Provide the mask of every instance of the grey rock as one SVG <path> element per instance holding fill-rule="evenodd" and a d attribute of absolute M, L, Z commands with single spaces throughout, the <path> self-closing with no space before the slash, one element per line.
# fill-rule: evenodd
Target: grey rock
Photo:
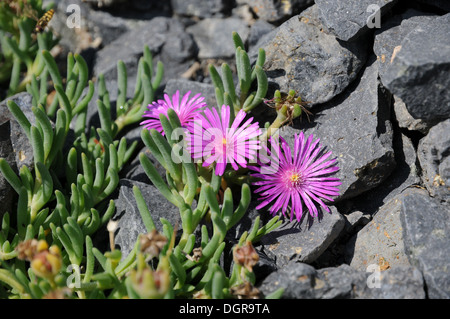
<path fill-rule="evenodd" d="M 93 5 L 99 8 L 107 8 L 117 6 L 124 3 L 126 1 L 124 0 L 84 0 L 84 1 Z"/>
<path fill-rule="evenodd" d="M 10 133 L 9 138 L 11 142 L 13 150 L 13 155 L 18 169 L 25 164 L 30 170 L 34 169 L 34 160 L 33 149 L 29 140 L 22 128 L 10 112 L 6 104 L 8 100 L 13 100 L 19 107 L 32 125 L 36 124 L 35 116 L 31 109 L 32 107 L 32 96 L 28 93 L 22 92 L 8 98 L 0 103 L 0 123 L 10 122 Z"/>
<path fill-rule="evenodd" d="M 286 222 L 278 228 L 262 238 L 260 242 L 265 248 L 276 256 L 276 263 L 278 267 L 282 267 L 292 260 L 308 263 L 314 262 L 332 243 L 339 235 L 344 227 L 344 218 L 337 211 L 334 207 L 331 207 L 331 214 L 325 213 L 321 219 L 309 220 L 309 217 L 305 217 L 299 225 L 297 222 Z"/>
<path fill-rule="evenodd" d="M 444 120 L 450 116 L 450 94 L 447 88 L 450 84 L 448 74 L 450 70 L 450 45 L 447 36 L 450 31 L 450 13 L 427 23 L 417 25 L 414 30 L 408 33 L 400 44 L 396 54 L 383 79 L 383 84 L 394 94 L 403 100 L 409 112 L 413 117 L 428 120 Z"/>
<path fill-rule="evenodd" d="M 10 112 L 7 106 L 7 101 L 12 100 L 17 104 L 32 125 L 36 123 L 35 117 L 32 111 L 32 96 L 28 93 L 23 92 L 12 96 L 0 102 L 0 158 L 4 158 L 13 170 L 18 174 L 20 168 L 24 165 L 28 167 L 31 171 L 34 169 L 34 160 L 33 149 L 29 140 L 22 128 Z M 1 173 L 0 174 L 0 218 L 6 212 L 12 213 L 13 206 L 13 202 L 16 197 L 16 193 Z"/>
<path fill-rule="evenodd" d="M 310 0 L 289 0 L 285 1 L 269 0 L 244 0 L 238 2 L 248 4 L 257 17 L 261 20 L 270 22 L 274 23 L 291 17 L 296 14 L 300 12 L 314 1 Z"/>
<path fill-rule="evenodd" d="M 394 151 L 392 146 L 393 136 L 392 126 L 389 120 L 390 116 L 390 95 L 384 91 L 378 80 L 377 66 L 373 57 L 365 69 L 359 81 L 352 83 L 346 91 L 331 101 L 316 108 L 311 123 L 307 122 L 304 117 L 293 126 L 286 126 L 281 129 L 280 133 L 288 142 L 292 143 L 294 134 L 299 133 L 298 129 L 302 129 L 307 136 L 313 134 L 315 138 L 320 138 L 321 144 L 325 146 L 328 151 L 332 151 L 333 157 L 337 159 L 337 164 L 340 169 L 334 176 L 340 178 L 342 183 L 339 187 L 340 195 L 335 198 L 336 202 L 356 196 L 377 186 L 390 175 L 395 167 Z"/>
<path fill-rule="evenodd" d="M 137 74 L 138 62 L 143 53 L 144 46 L 148 46 L 153 55 L 155 61 L 162 61 L 164 64 L 164 73 L 163 84 L 169 78 L 176 78 L 186 71 L 190 62 L 188 60 L 194 57 L 196 50 L 192 37 L 184 31 L 184 27 L 178 20 L 164 17 L 156 17 L 135 29 L 128 31 L 105 47 L 97 52 L 94 70 L 94 75 L 104 74 L 106 81 L 117 79 L 117 64 L 118 60 L 122 60 L 126 64 L 128 76 Z"/>
<path fill-rule="evenodd" d="M 69 52 L 79 53 L 88 49 L 93 49 L 97 50 L 100 46 L 105 46 L 113 41 L 126 32 L 144 24 L 144 22 L 136 19 L 129 19 L 122 17 L 115 16 L 110 13 L 103 10 L 93 10 L 86 1 L 76 0 L 62 0 L 57 3 L 55 13 L 49 25 L 53 28 L 60 37 L 59 44 L 65 48 Z M 79 27 L 72 27 L 76 21 L 79 23 Z M 79 20 L 78 22 L 75 18 L 79 12 Z"/>
<path fill-rule="evenodd" d="M 349 265 L 358 270 L 365 271 L 369 265 L 378 265 L 383 270 L 400 265 L 404 265 L 408 266 L 409 262 L 404 249 L 402 226 L 400 219 L 400 213 L 403 196 L 402 194 L 390 200 L 387 204 L 383 205 L 375 215 L 372 221 L 368 224 L 354 236 L 350 240 L 347 245 L 346 260 Z"/>
<path fill-rule="evenodd" d="M 153 220 L 158 231 L 162 233 L 162 225 L 159 219 L 162 217 L 168 220 L 174 227 L 176 224 L 181 225 L 181 221 L 178 209 L 172 204 L 157 190 L 155 186 L 135 181 L 125 179 L 121 179 L 118 189 L 119 193 L 118 197 L 115 201 L 116 207 L 116 212 L 112 219 L 118 222 L 118 227 L 115 233 L 115 244 L 119 246 L 122 253 L 122 258 L 125 258 L 133 248 L 139 235 L 148 233 L 143 222 L 135 200 L 132 188 L 134 184 L 139 188 L 146 202 Z"/>
<path fill-rule="evenodd" d="M 432 299 L 446 299 L 450 298 L 450 273 L 449 265 L 450 247 L 448 243 L 450 242 L 450 208 L 448 204 L 440 203 L 439 200 L 431 198 L 425 190 L 418 188 L 413 188 L 403 199 L 401 211 L 401 220 L 403 227 L 403 235 L 406 252 L 412 265 L 418 268 L 422 273 L 427 287 L 428 297 Z"/>
<path fill-rule="evenodd" d="M 380 27 L 382 18 L 398 0 L 362 0 L 358 1 L 346 0 L 341 1 L 323 0 L 315 0 L 315 3 L 318 8 L 320 19 L 326 28 L 338 38 L 345 41 L 354 41 L 368 32 L 375 27 Z M 380 25 L 377 26 L 377 14 Z"/>
<path fill-rule="evenodd" d="M 317 273 L 314 267 L 304 263 L 291 262 L 283 268 L 273 273 L 266 277 L 258 288 L 264 295 L 266 295 L 280 288 L 284 288 L 284 292 L 282 298 L 287 299 L 312 299 L 316 297 L 313 289 L 315 282 L 315 278 Z"/>
<path fill-rule="evenodd" d="M 351 234 L 359 230 L 370 222 L 371 218 L 371 215 L 358 210 L 343 215 L 345 219 L 346 224 L 344 229 L 347 234 Z"/>
<path fill-rule="evenodd" d="M 205 97 L 205 101 L 208 107 L 212 107 L 217 105 L 215 94 L 215 87 L 211 84 L 194 81 L 183 79 L 170 79 L 167 83 L 163 92 L 171 96 L 178 90 L 180 91 L 180 96 L 182 96 L 191 90 L 190 98 L 199 93 L 203 94 L 201 96 Z"/>
<path fill-rule="evenodd" d="M 399 127 L 404 128 L 410 131 L 418 131 L 423 134 L 427 134 L 429 130 L 433 125 L 434 121 L 426 121 L 422 119 L 416 119 L 412 117 L 407 108 L 404 102 L 398 97 L 394 95 L 394 106 L 393 104 L 396 119 L 398 123 Z"/>
<path fill-rule="evenodd" d="M 232 32 L 234 31 L 238 33 L 244 42 L 246 42 L 250 32 L 247 23 L 239 19 L 232 17 L 228 18 L 210 18 L 204 19 L 197 23 L 186 28 L 186 31 L 192 35 L 199 49 L 198 54 L 198 58 L 203 59 L 207 59 L 230 58 L 234 56 L 236 50 L 232 38 Z"/>
<path fill-rule="evenodd" d="M 415 268 L 410 266 L 406 267 L 399 267 L 376 273 L 370 272 L 358 271 L 351 267 L 345 264 L 338 267 L 331 267 L 318 269 L 303 263 L 299 263 L 291 262 L 285 267 L 274 272 L 264 279 L 258 287 L 263 294 L 266 295 L 275 290 L 280 288 L 284 288 L 284 292 L 282 298 L 287 299 L 425 299 L 424 282 L 420 272 Z"/>
<path fill-rule="evenodd" d="M 431 196 L 435 196 L 440 199 L 450 203 L 450 118 L 432 127 L 427 135 L 420 140 L 418 148 L 418 156 L 422 170 L 422 178 L 425 185 Z"/>
<path fill-rule="evenodd" d="M 192 16 L 200 18 L 209 18 L 213 16 L 221 13 L 225 11 L 228 7 L 227 1 L 223 0 L 170 0 L 172 9 L 176 14 L 184 16 Z"/>
<path fill-rule="evenodd" d="M 396 166 L 392 173 L 381 183 L 376 187 L 367 192 L 360 195 L 356 198 L 350 199 L 356 209 L 360 210 L 372 215 L 376 214 L 379 209 L 390 201 L 394 197 L 398 195 L 404 190 L 413 185 L 421 184 L 420 169 L 415 148 L 410 138 L 405 135 L 398 129 L 394 128 L 393 148 L 394 148 Z"/>
<path fill-rule="evenodd" d="M 151 184 L 150 180 L 146 174 L 141 164 L 139 158 L 139 154 L 127 165 L 122 169 L 121 174 L 126 179 L 127 179 L 147 184 Z M 140 152 L 146 155 L 150 160 L 155 167 L 160 176 L 164 179 L 166 178 L 166 171 L 164 167 L 158 162 L 154 156 L 146 146 Z M 142 131 L 142 128 L 138 129 Z"/>
<path fill-rule="evenodd" d="M 248 44 L 249 48 L 250 48 L 256 45 L 260 39 L 260 38 L 269 33 L 275 29 L 275 26 L 272 24 L 263 20 L 256 20 L 251 26 L 248 40 Z"/>
<path fill-rule="evenodd" d="M 17 172 L 17 169 L 14 157 L 14 154 L 10 140 L 10 132 L 9 123 L 0 123 L 0 158 L 4 158 L 13 170 Z M 0 172 L 0 201 L 2 204 L 0 207 L 0 217 L 1 219 L 6 212 L 12 213 L 12 206 L 15 192 L 4 176 Z"/>
<path fill-rule="evenodd" d="M 379 273 L 379 279 L 375 276 L 377 276 L 375 272 L 368 275 L 376 278 L 368 278 L 369 282 L 372 282 L 374 288 L 369 288 L 368 285 L 364 286 L 359 290 L 356 290 L 356 298 L 363 299 L 426 299 L 425 283 L 422 274 L 416 267 L 408 266 L 398 266 Z M 376 285 L 377 280 L 379 280 L 379 286 Z"/>
<path fill-rule="evenodd" d="M 339 41 L 332 35 L 324 31 L 317 14 L 317 5 L 304 10 L 300 15 L 293 17 L 262 38 L 248 54 L 254 61 L 257 55 L 257 51 L 261 46 L 266 52 L 266 61 L 264 65 L 269 81 L 274 86 L 282 91 L 287 92 L 291 89 L 295 90 L 305 101 L 309 101 L 311 106 L 329 101 L 344 90 L 356 77 L 365 62 L 367 57 L 366 50 L 367 45 L 364 41 L 349 43 Z"/>
<path fill-rule="evenodd" d="M 412 9 L 409 9 L 405 13 L 394 16 L 383 22 L 380 29 L 376 29 L 373 47 L 373 51 L 377 56 L 377 62 L 379 66 L 379 74 L 382 82 L 384 83 L 384 78 L 387 71 L 391 66 L 395 57 L 398 53 L 401 43 L 405 37 L 407 35 L 418 27 L 427 24 L 434 20 L 438 16 Z"/>

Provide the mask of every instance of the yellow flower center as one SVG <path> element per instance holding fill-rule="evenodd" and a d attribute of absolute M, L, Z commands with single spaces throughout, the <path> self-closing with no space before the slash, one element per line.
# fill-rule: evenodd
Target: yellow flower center
<path fill-rule="evenodd" d="M 222 144 L 225 145 L 227 144 L 227 139 L 225 138 L 222 139 Z"/>
<path fill-rule="evenodd" d="M 296 173 L 295 173 L 291 175 L 290 180 L 292 182 L 297 182 L 299 179 L 300 178 L 298 174 Z"/>
<path fill-rule="evenodd" d="M 302 179 L 300 174 L 296 172 L 292 172 L 288 177 L 288 181 L 289 181 L 291 187 L 297 187 L 302 183 Z"/>

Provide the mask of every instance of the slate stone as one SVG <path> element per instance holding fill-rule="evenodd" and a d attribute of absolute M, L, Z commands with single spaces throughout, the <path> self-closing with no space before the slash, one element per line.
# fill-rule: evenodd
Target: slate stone
<path fill-rule="evenodd" d="M 404 249 L 402 226 L 400 220 L 400 213 L 403 196 L 404 195 L 400 194 L 381 207 L 379 211 L 374 216 L 372 221 L 356 234 L 350 240 L 347 244 L 346 261 L 349 265 L 358 270 L 365 271 L 369 265 L 377 265 L 384 270 L 400 265 L 410 265 Z"/>
<path fill-rule="evenodd" d="M 426 297 L 425 285 L 423 277 L 421 273 L 417 268 L 410 266 L 397 266 L 385 271 L 382 271 L 379 278 L 380 284 L 378 289 L 376 285 L 376 280 L 374 284 L 376 286 L 370 289 L 367 285 L 360 291 L 356 291 L 357 298 L 362 299 L 425 299 Z M 372 273 L 368 276 L 374 276 L 375 273 Z M 369 282 L 372 279 L 368 278 Z"/>
<path fill-rule="evenodd" d="M 165 93 L 171 96 L 178 90 L 180 91 L 180 96 L 184 96 L 188 91 L 192 91 L 189 96 L 191 98 L 198 93 L 201 93 L 201 96 L 203 96 L 208 107 L 215 107 L 217 104 L 215 96 L 215 89 L 214 85 L 208 83 L 204 83 L 183 79 L 169 79 L 164 89 L 164 93 Z"/>
<path fill-rule="evenodd" d="M 266 61 L 264 66 L 269 82 L 273 87 L 287 93 L 292 88 L 306 101 L 310 102 L 310 106 L 326 102 L 343 91 L 357 76 L 367 57 L 366 49 L 367 45 L 364 41 L 349 43 L 338 41 L 335 36 L 324 31 L 317 14 L 317 6 L 313 5 L 297 16 L 292 17 L 260 40 L 249 53 L 252 60 L 256 60 L 257 50 L 262 47 L 266 53 Z"/>
<path fill-rule="evenodd" d="M 10 112 L 7 106 L 7 101 L 12 100 L 17 104 L 32 125 L 36 124 L 35 116 L 31 109 L 32 107 L 32 97 L 29 93 L 24 92 L 11 96 L 0 103 L 0 123 L 4 123 L 9 121 L 10 129 L 9 137 L 13 150 L 12 156 L 15 158 L 15 162 L 19 170 L 20 166 L 26 165 L 30 170 L 34 169 L 34 160 L 33 149 L 29 140 L 22 128 Z"/>
<path fill-rule="evenodd" d="M 313 289 L 316 275 L 316 270 L 311 266 L 305 263 L 301 263 L 291 262 L 283 268 L 277 271 L 272 273 L 267 277 L 266 277 L 258 288 L 260 292 L 266 295 L 280 288 L 284 288 L 284 292 L 281 298 L 288 299 L 312 299 L 316 297 Z"/>
<path fill-rule="evenodd" d="M 263 20 L 258 19 L 252 24 L 250 28 L 250 32 L 248 40 L 248 47 L 251 48 L 255 46 L 258 42 L 260 38 L 269 33 L 275 29 L 275 26 L 272 24 Z"/>
<path fill-rule="evenodd" d="M 192 35 L 199 49 L 198 54 L 198 59 L 208 59 L 229 58 L 234 57 L 236 50 L 232 38 L 232 32 L 237 32 L 245 43 L 249 35 L 249 27 L 245 21 L 230 16 L 229 18 L 206 18 L 197 23 L 186 28 L 186 31 Z"/>
<path fill-rule="evenodd" d="M 122 258 L 125 258 L 133 248 L 139 235 L 147 233 L 146 229 L 137 206 L 133 192 L 133 185 L 136 185 L 140 190 L 145 200 L 157 230 L 162 232 L 162 225 L 159 219 L 162 217 L 168 220 L 174 227 L 176 224 L 181 225 L 181 221 L 178 208 L 172 204 L 157 190 L 155 186 L 139 182 L 126 179 L 121 179 L 118 187 L 119 193 L 117 199 L 115 199 L 116 211 L 112 219 L 118 222 L 118 227 L 115 233 L 115 244 L 120 247 L 122 254 Z"/>
<path fill-rule="evenodd" d="M 176 78 L 186 71 L 190 62 L 189 60 L 193 58 L 196 52 L 195 44 L 191 36 L 184 31 L 184 27 L 178 20 L 164 17 L 157 17 L 134 29 L 128 31 L 105 47 L 97 52 L 94 70 L 94 75 L 104 74 L 106 81 L 117 79 L 117 64 L 118 60 L 122 60 L 126 64 L 128 76 L 137 74 L 138 62 L 143 53 L 144 46 L 148 46 L 154 57 L 154 62 L 161 61 L 164 63 L 164 75 L 162 85 L 166 82 L 168 78 Z"/>
<path fill-rule="evenodd" d="M 279 288 L 284 287 L 284 292 L 281 298 L 288 299 L 425 299 L 424 282 L 420 272 L 415 267 L 399 267 L 391 269 L 375 274 L 371 272 L 358 271 L 351 267 L 345 264 L 338 267 L 333 267 L 318 269 L 303 263 L 290 262 L 287 266 L 274 272 L 264 279 L 258 287 L 263 294 L 266 295 Z"/>
<path fill-rule="evenodd" d="M 382 82 L 384 83 L 384 78 L 387 71 L 391 66 L 394 58 L 395 58 L 399 51 L 401 43 L 405 37 L 407 35 L 418 27 L 426 24 L 436 19 L 437 16 L 432 14 L 413 9 L 409 9 L 401 14 L 396 15 L 388 19 L 381 24 L 381 28 L 375 30 L 375 35 L 373 47 L 373 51 L 377 56 L 377 62 L 379 66 L 379 74 Z"/>
<path fill-rule="evenodd" d="M 172 9 L 177 15 L 186 16 L 192 16 L 200 18 L 209 18 L 215 15 L 222 13 L 227 9 L 229 5 L 228 1 L 222 0 L 172 0 L 170 1 Z"/>
<path fill-rule="evenodd" d="M 269 0 L 242 0 L 238 2 L 248 4 L 251 9 L 259 20 L 266 21 L 274 23 L 284 20 L 291 17 L 296 14 L 300 13 L 306 7 L 314 2 L 311 0 L 289 0 L 285 1 Z"/>
<path fill-rule="evenodd" d="M 446 299 L 450 298 L 450 271 L 449 264 L 450 248 L 449 244 L 450 240 L 450 209 L 449 205 L 432 198 L 428 195 L 427 191 L 419 188 L 413 188 L 403 200 L 401 210 L 401 220 L 403 227 L 403 235 L 406 252 L 411 264 L 418 268 L 422 272 L 427 288 L 428 297 L 432 299 Z"/>
<path fill-rule="evenodd" d="M 398 128 L 394 127 L 393 146 L 396 165 L 392 173 L 381 183 L 376 187 L 367 192 L 360 195 L 355 198 L 350 199 L 354 208 L 372 215 L 376 214 L 381 207 L 389 202 L 393 198 L 412 185 L 419 185 L 421 181 L 420 173 L 421 171 L 415 148 L 411 139 L 402 133 Z"/>
<path fill-rule="evenodd" d="M 60 65 L 64 74 L 66 66 L 66 56 L 69 52 L 81 54 L 88 64 L 90 72 L 92 71 L 96 51 L 112 42 L 123 34 L 146 22 L 136 19 L 120 17 L 104 10 L 93 10 L 89 4 L 85 1 L 77 0 L 61 0 L 56 4 L 54 16 L 49 24 L 59 38 L 58 47 L 61 51 L 56 58 Z M 75 23 L 79 23 L 78 27 L 74 26 Z M 79 20 L 75 19 L 79 16 Z"/>
<path fill-rule="evenodd" d="M 407 108 L 404 102 L 398 97 L 394 95 L 394 101 L 393 108 L 394 106 L 395 117 L 398 123 L 399 127 L 404 128 L 410 131 L 418 131 L 423 134 L 427 134 L 429 130 L 433 125 L 435 121 L 426 121 L 422 119 L 416 119 L 412 117 Z"/>
<path fill-rule="evenodd" d="M 358 1 L 346 0 L 339 1 L 327 0 L 315 0 L 315 3 L 318 8 L 319 13 L 319 17 L 326 29 L 340 39 L 346 41 L 353 41 L 366 34 L 372 29 L 377 27 L 377 18 L 374 17 L 378 11 L 380 26 L 382 17 L 390 10 L 397 0 L 362 0 Z"/>
<path fill-rule="evenodd" d="M 450 84 L 450 78 L 448 74 L 450 70 L 450 45 L 448 39 L 448 35 L 450 31 L 450 13 L 427 23 L 418 25 L 404 37 L 391 64 L 387 70 L 382 83 L 394 94 L 401 98 L 406 105 L 409 112 L 413 117 L 428 120 L 444 120 L 450 116 L 450 94 L 447 89 Z"/>
<path fill-rule="evenodd" d="M 2 115 L 5 113 L 1 112 L 0 115 L 0 158 L 4 158 L 11 168 L 17 172 L 17 166 L 16 168 L 15 158 L 13 150 L 10 139 L 10 124 L 9 119 L 5 121 Z M 6 212 L 12 213 L 12 208 L 13 200 L 15 192 L 4 176 L 0 172 L 0 203 L 3 203 L 0 207 L 0 217 L 1 219 Z M 3 101 L 0 105 L 0 110 L 4 111 L 3 110 Z"/>
<path fill-rule="evenodd" d="M 450 118 L 432 127 L 427 135 L 420 140 L 418 148 L 418 156 L 422 170 L 422 178 L 423 182 L 431 196 L 439 198 L 439 199 L 450 203 L 450 122 Z"/>
<path fill-rule="evenodd" d="M 121 175 L 126 179 L 130 179 L 131 180 L 136 181 L 147 184 L 152 184 L 150 180 L 144 170 L 140 162 L 139 158 L 139 154 L 135 158 L 130 161 L 129 164 L 125 165 L 121 171 Z M 143 147 L 139 153 L 143 153 L 147 156 L 155 167 L 160 176 L 164 179 L 166 178 L 166 171 L 164 167 L 158 162 L 154 156 L 147 147 Z M 139 131 L 143 129 L 140 127 Z"/>
<path fill-rule="evenodd" d="M 357 232 L 371 221 L 371 215 L 358 210 L 352 212 L 348 214 L 343 214 L 346 223 L 344 229 L 347 234 L 351 234 Z"/>
<path fill-rule="evenodd" d="M 285 221 L 280 227 L 263 237 L 260 242 L 266 249 L 275 255 L 276 259 L 276 263 L 278 267 L 283 267 L 291 260 L 307 263 L 311 263 L 315 261 L 339 235 L 344 227 L 344 219 L 334 207 L 331 207 L 331 214 L 324 212 L 322 218 L 318 218 L 311 220 L 306 216 L 302 219 L 301 223 Z"/>
<path fill-rule="evenodd" d="M 314 114 L 309 124 L 305 116 L 300 120 L 294 121 L 294 127 L 286 126 L 281 129 L 280 133 L 289 143 L 293 143 L 294 134 L 298 134 L 300 129 L 308 136 L 313 134 L 315 139 L 320 138 L 320 142 L 328 151 L 332 151 L 332 157 L 337 159 L 337 165 L 341 169 L 332 176 L 339 177 L 342 183 L 339 187 L 340 195 L 335 197 L 335 202 L 354 197 L 377 186 L 390 175 L 395 167 L 394 151 L 392 146 L 393 132 L 390 120 L 390 95 L 384 91 L 378 80 L 377 65 L 372 57 L 361 76 L 360 80 L 352 84 L 345 92 L 329 102 L 313 110 Z"/>

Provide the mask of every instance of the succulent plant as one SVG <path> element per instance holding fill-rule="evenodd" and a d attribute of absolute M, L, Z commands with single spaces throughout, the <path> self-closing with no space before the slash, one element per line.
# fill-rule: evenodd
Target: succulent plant
<path fill-rule="evenodd" d="M 10 96 L 25 90 L 27 85 L 31 82 L 33 76 L 39 76 L 43 71 L 45 63 L 42 54 L 43 49 L 49 51 L 56 45 L 58 41 L 51 31 L 35 32 L 35 27 L 37 23 L 46 11 L 42 6 L 42 0 L 9 0 L 0 2 L 0 43 L 1 47 L 0 60 L 0 83 L 10 82 L 6 96 Z"/>
<path fill-rule="evenodd" d="M 89 80 L 86 62 L 79 54 L 69 54 L 67 58 L 67 79 L 63 81 L 54 59 L 47 50 L 42 50 L 32 63 L 41 66 L 40 74 L 32 73 L 25 88 L 32 97 L 32 111 L 36 119 L 33 126 L 13 99 L 6 104 L 32 145 L 34 158 L 33 167 L 21 166 L 17 175 L 5 159 L 0 158 L 0 171 L 18 195 L 16 213 L 8 212 L 3 215 L 0 233 L 0 295 L 12 298 L 162 298 L 189 297 L 204 298 L 253 297 L 258 296 L 252 266 L 258 256 L 253 252 L 251 261 L 237 256 L 229 278 L 218 262 L 225 248 L 225 234 L 245 215 L 252 193 L 248 184 L 241 184 L 240 198 L 234 198 L 230 187 L 225 187 L 221 177 L 189 160 L 180 160 L 172 150 L 175 143 L 170 134 L 163 135 L 155 130 L 142 129 L 141 139 L 167 172 L 165 181 L 157 172 L 151 161 L 142 153 L 139 157 L 141 164 L 153 184 L 180 211 L 181 225 L 172 225 L 162 217 L 163 231 L 158 233 L 138 186 L 133 188 L 136 202 L 148 233 L 140 235 L 131 253 L 123 258 L 120 250 L 101 251 L 93 246 L 92 236 L 103 226 L 114 229 L 111 218 L 115 211 L 115 204 L 111 197 L 119 182 L 119 172 L 135 151 L 137 142 L 129 144 L 125 137 L 118 138 L 122 129 L 141 120 L 145 110 L 152 101 L 163 75 L 163 66 L 160 62 L 154 70 L 151 52 L 146 46 L 139 65 L 134 96 L 127 100 L 127 71 L 122 61 L 118 61 L 118 93 L 116 112 L 111 112 L 111 103 L 103 76 L 99 76 L 97 86 Z M 260 225 L 259 217 L 255 220 L 252 229 L 242 235 L 233 251 L 252 250 L 252 245 L 264 235 L 279 226 L 278 217 L 274 217 L 267 225 Z M 100 127 L 86 127 L 87 107 L 96 90 L 98 94 L 97 107 L 100 119 Z M 161 115 L 160 120 L 166 133 L 181 128 L 179 117 L 173 110 L 168 110 L 167 116 Z M 74 141 L 70 142 L 67 137 L 73 123 Z M 54 86 L 48 92 L 48 83 L 50 78 Z M 54 90 L 52 100 L 49 94 Z"/>

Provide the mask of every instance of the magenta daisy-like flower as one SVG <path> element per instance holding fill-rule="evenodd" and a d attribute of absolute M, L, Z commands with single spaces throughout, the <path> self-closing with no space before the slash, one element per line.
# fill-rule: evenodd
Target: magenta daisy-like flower
<path fill-rule="evenodd" d="M 228 163 L 234 170 L 238 170 L 239 166 L 247 167 L 247 162 L 252 160 L 256 162 L 257 151 L 260 147 L 258 137 L 261 133 L 258 123 L 252 123 L 253 117 L 242 123 L 247 115 L 242 109 L 237 113 L 235 118 L 231 124 L 230 111 L 230 106 L 224 104 L 221 109 L 221 114 L 214 108 L 205 110 L 199 118 L 195 121 L 193 134 L 190 139 L 190 144 L 189 148 L 194 159 L 203 159 L 203 167 L 209 166 L 216 162 L 215 171 L 216 175 L 222 176 Z"/>
<path fill-rule="evenodd" d="M 332 196 L 340 194 L 337 186 L 342 183 L 338 179 L 329 175 L 340 169 L 335 165 L 336 159 L 328 160 L 332 151 L 322 154 L 318 139 L 314 142 L 312 134 L 306 140 L 302 131 L 299 135 L 295 135 L 293 154 L 287 142 L 280 136 L 281 143 L 277 142 L 272 138 L 270 140 L 271 150 L 266 149 L 268 157 L 259 156 L 268 165 L 263 165 L 252 167 L 257 173 L 251 175 L 261 179 L 253 184 L 259 186 L 255 191 L 260 194 L 261 203 L 256 207 L 259 209 L 268 205 L 273 202 L 270 211 L 273 215 L 280 211 L 285 216 L 290 205 L 290 220 L 295 215 L 299 222 L 305 205 L 312 217 L 318 217 L 317 203 L 328 212 L 331 212 L 322 199 L 333 201 Z"/>
<path fill-rule="evenodd" d="M 207 104 L 204 102 L 204 97 L 201 97 L 199 92 L 189 100 L 190 90 L 185 94 L 180 101 L 180 92 L 176 91 L 171 100 L 167 94 L 164 95 L 164 100 L 159 100 L 148 105 L 148 110 L 144 111 L 143 117 L 149 118 L 139 123 L 148 129 L 155 129 L 164 135 L 163 128 L 161 124 L 159 116 L 163 114 L 167 116 L 167 109 L 172 108 L 178 116 L 182 126 L 191 132 L 193 128 L 193 121 L 201 110 Z"/>

